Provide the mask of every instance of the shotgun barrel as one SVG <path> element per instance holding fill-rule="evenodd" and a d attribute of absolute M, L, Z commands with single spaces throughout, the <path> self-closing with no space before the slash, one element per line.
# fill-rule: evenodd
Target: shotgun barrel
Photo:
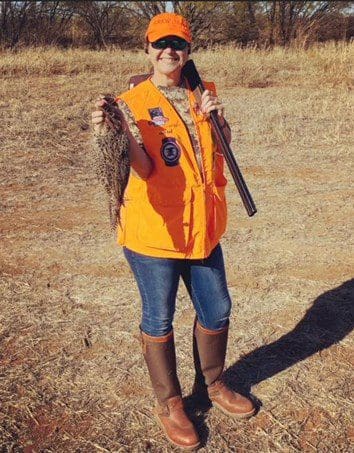
<path fill-rule="evenodd" d="M 255 204 L 250 193 L 231 149 L 227 141 L 220 125 L 217 111 L 215 110 L 210 113 L 211 124 L 219 146 L 222 152 L 239 193 L 245 207 L 249 216 L 253 216 L 257 211 Z M 197 91 L 199 98 L 205 90 L 205 88 L 194 64 L 193 60 L 188 60 L 183 68 L 183 75 L 187 80 L 192 91 Z"/>

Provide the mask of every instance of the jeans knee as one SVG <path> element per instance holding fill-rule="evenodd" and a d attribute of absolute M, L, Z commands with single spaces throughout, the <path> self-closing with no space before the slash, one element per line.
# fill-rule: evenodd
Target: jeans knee
<path fill-rule="evenodd" d="M 154 319 L 148 318 L 143 316 L 141 323 L 141 330 L 148 335 L 158 337 L 167 335 L 172 329 L 172 320 L 168 319 Z"/>
<path fill-rule="evenodd" d="M 204 327 L 211 330 L 217 330 L 221 329 L 225 327 L 229 324 L 229 319 L 231 311 L 231 299 L 227 298 L 228 299 L 224 299 L 223 303 L 219 306 L 217 311 L 209 311 L 204 313 L 203 320 L 201 320 Z"/>
<path fill-rule="evenodd" d="M 204 327 L 209 330 L 219 330 L 229 325 L 229 317 L 225 317 L 227 318 L 209 319 L 204 320 L 203 324 L 203 328 Z"/>

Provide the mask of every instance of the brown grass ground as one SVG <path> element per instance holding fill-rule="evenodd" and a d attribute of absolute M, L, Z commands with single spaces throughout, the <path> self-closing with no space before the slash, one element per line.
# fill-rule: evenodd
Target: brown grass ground
<path fill-rule="evenodd" d="M 353 324 L 353 204 L 352 200 L 353 100 L 350 62 L 353 58 L 353 46 L 324 46 L 308 50 L 241 51 L 233 48 L 193 55 L 202 74 L 218 84 L 233 131 L 233 148 L 258 207 L 258 214 L 249 220 L 229 177 L 229 223 L 223 243 L 231 295 L 234 301 L 227 361 L 227 378 L 231 386 L 252 392 L 262 406 L 257 416 L 248 421 L 231 421 L 212 408 L 207 413 L 196 409 L 187 397 L 187 407 L 203 439 L 202 451 L 273 452 L 349 452 L 354 435 L 351 406 L 351 363 L 354 356 L 349 337 Z M 129 75 L 147 70 L 143 54 L 110 52 L 31 50 L 0 55 L 1 169 L 1 250 L 0 377 L 0 443 L 2 452 L 111 452 L 172 451 L 151 416 L 152 393 L 138 342 L 139 300 L 133 277 L 109 229 L 106 203 L 95 179 L 90 158 L 89 115 L 93 101 L 100 92 L 125 90 Z M 178 296 L 175 326 L 179 372 L 184 394 L 188 397 L 192 383 L 191 334 L 193 311 L 183 286 Z"/>

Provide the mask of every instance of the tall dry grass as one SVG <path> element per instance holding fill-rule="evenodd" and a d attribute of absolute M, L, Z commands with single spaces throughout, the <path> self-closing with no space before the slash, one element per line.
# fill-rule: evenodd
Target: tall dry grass
<path fill-rule="evenodd" d="M 315 45 L 308 49 L 292 47 L 288 48 L 277 47 L 271 50 L 259 50 L 255 48 L 244 49 L 233 46 L 221 46 L 210 50 L 200 51 L 192 56 L 196 61 L 200 70 L 226 87 L 238 86 L 249 87 L 263 87 L 281 84 L 288 84 L 298 86 L 352 86 L 353 80 L 354 43 L 327 43 L 322 45 Z M 1 52 L 0 57 L 0 75 L 7 77 L 26 75 L 31 76 L 45 76 L 63 74 L 76 75 L 84 73 L 116 73 L 126 78 L 133 73 L 145 72 L 150 69 L 143 52 L 112 50 L 103 52 L 77 49 L 61 50 L 54 48 L 27 48 L 17 52 Z"/>

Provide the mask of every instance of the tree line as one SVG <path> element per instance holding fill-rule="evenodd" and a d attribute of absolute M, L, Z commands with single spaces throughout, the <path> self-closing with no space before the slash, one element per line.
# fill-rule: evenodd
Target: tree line
<path fill-rule="evenodd" d="M 194 48 L 209 47 L 218 44 L 232 43 L 245 46 L 249 45 L 265 48 L 276 45 L 287 46 L 295 43 L 305 47 L 315 42 L 352 40 L 354 36 L 354 9 L 350 1 L 305 1 L 283 0 L 259 1 L 174 1 L 170 2 L 156 1 L 29 1 L 0 1 L 0 47 L 14 49 L 24 46 L 48 46 L 77 47 L 83 46 L 97 49 L 108 48 L 113 45 L 126 49 L 141 48 L 146 27 L 151 17 L 160 12 L 174 11 L 186 17 L 191 24 Z"/>

